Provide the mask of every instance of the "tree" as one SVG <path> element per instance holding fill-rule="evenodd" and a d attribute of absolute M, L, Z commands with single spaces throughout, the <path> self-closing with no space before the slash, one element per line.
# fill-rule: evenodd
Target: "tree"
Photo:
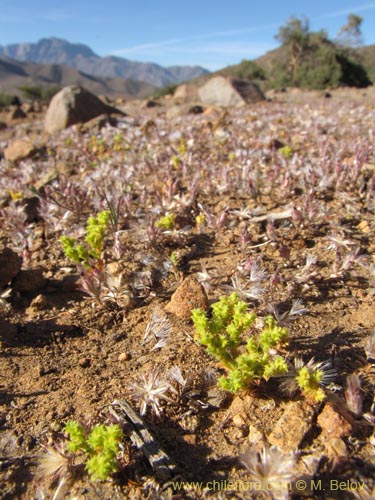
<path fill-rule="evenodd" d="M 355 14 L 349 14 L 347 23 L 339 30 L 337 37 L 337 42 L 342 45 L 348 47 L 357 47 L 363 44 L 363 39 L 361 29 L 361 25 L 363 21 L 362 17 Z"/>
<path fill-rule="evenodd" d="M 283 44 L 282 45 L 288 48 L 289 52 L 289 69 L 291 78 L 294 82 L 297 68 L 301 63 L 306 52 L 308 50 L 310 38 L 309 22 L 306 18 L 302 19 L 291 17 L 286 24 L 280 27 L 278 34 L 274 37 Z"/>

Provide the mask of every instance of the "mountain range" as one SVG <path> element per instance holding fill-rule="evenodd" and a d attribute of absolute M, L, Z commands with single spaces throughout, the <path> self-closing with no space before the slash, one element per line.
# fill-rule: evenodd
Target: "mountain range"
<path fill-rule="evenodd" d="M 156 92 L 159 88 L 147 83 L 118 77 L 116 78 L 104 78 L 94 77 L 62 64 L 42 64 L 17 61 L 0 55 L 0 93 L 15 94 L 20 95 L 20 87 L 24 86 L 57 87 L 62 87 L 70 85 L 80 85 L 97 95 L 105 95 L 112 98 L 123 97 L 131 99 L 148 97 Z"/>
<path fill-rule="evenodd" d="M 23 43 L 0 46 L 0 57 L 5 57 L 22 62 L 52 65 L 64 65 L 96 78 L 103 79 L 124 78 L 144 82 L 157 87 L 163 87 L 190 80 L 208 73 L 206 69 L 199 66 L 177 66 L 163 67 L 154 63 L 145 63 L 133 61 L 120 57 L 112 56 L 101 57 L 94 53 L 91 48 L 83 44 L 74 44 L 62 39 L 54 37 L 42 39 L 35 43 Z"/>

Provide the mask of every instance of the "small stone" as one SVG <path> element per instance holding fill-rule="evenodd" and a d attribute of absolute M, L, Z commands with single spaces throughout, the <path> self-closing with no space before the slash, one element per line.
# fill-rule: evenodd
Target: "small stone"
<path fill-rule="evenodd" d="M 83 358 L 79 359 L 78 363 L 81 368 L 88 368 L 91 364 L 91 360 L 88 358 Z"/>
<path fill-rule="evenodd" d="M 188 110 L 188 114 L 200 114 L 204 112 L 204 107 L 200 105 L 192 105 Z"/>
<path fill-rule="evenodd" d="M 262 443 L 266 442 L 265 441 L 265 437 L 264 433 L 255 426 L 253 425 L 249 425 L 249 429 L 248 436 L 249 442 L 253 444 Z"/>
<path fill-rule="evenodd" d="M 246 423 L 244 419 L 241 415 L 238 414 L 233 417 L 232 421 L 234 426 L 239 430 L 239 436 L 243 438 L 244 437 L 248 436 L 249 432 L 249 428 Z"/>
<path fill-rule="evenodd" d="M 185 431 L 192 433 L 196 432 L 198 429 L 200 424 L 200 420 L 198 416 L 196 415 L 185 415 L 187 416 L 183 416 L 179 421 L 179 424 L 181 428 Z"/>
<path fill-rule="evenodd" d="M 304 437 L 311 428 L 314 411 L 313 407 L 302 401 L 298 401 L 296 402 L 291 402 L 287 404 L 283 414 L 276 424 L 268 439 L 270 444 L 279 446 L 283 451 L 288 452 L 294 451 L 298 449 Z"/>
<path fill-rule="evenodd" d="M 22 266 L 22 258 L 15 252 L 11 249 L 6 247 L 0 250 L 0 288 L 4 288 L 11 280 L 15 278 L 20 271 Z"/>
<path fill-rule="evenodd" d="M 215 408 L 220 408 L 224 407 L 230 398 L 230 394 L 226 391 L 222 390 L 217 387 L 208 390 L 207 393 L 207 403 L 211 406 Z"/>
<path fill-rule="evenodd" d="M 179 318 L 185 320 L 189 320 L 191 317 L 191 311 L 196 308 L 202 309 L 207 311 L 209 306 L 208 299 L 204 289 L 200 283 L 194 277 L 190 276 L 185 278 L 181 284 L 173 294 L 170 301 L 165 308 L 165 311 L 173 314 Z"/>
<path fill-rule="evenodd" d="M 6 160 L 13 161 L 17 161 L 28 158 L 36 153 L 36 149 L 32 143 L 28 140 L 17 139 L 8 145 L 4 150 L 4 156 Z"/>
<path fill-rule="evenodd" d="M 197 441 L 197 436 L 194 434 L 187 434 L 185 435 L 184 435 L 180 438 L 186 443 L 192 445 L 196 445 Z"/>
<path fill-rule="evenodd" d="M 44 295 L 40 294 L 39 294 L 32 300 L 30 305 L 27 310 L 28 314 L 36 312 L 45 310 L 49 308 L 49 305 L 47 299 Z"/>
<path fill-rule="evenodd" d="M 38 197 L 28 197 L 23 199 L 24 207 L 24 212 L 27 218 L 25 221 L 29 223 L 34 222 L 38 219 L 39 214 L 38 212 L 40 205 L 39 201 L 40 201 Z M 34 236 L 35 238 L 35 233 Z"/>
<path fill-rule="evenodd" d="M 322 428 L 323 432 L 329 436 L 330 438 L 346 436 L 352 435 L 355 427 L 355 423 L 354 420 L 344 405 L 337 401 L 338 402 L 327 402 L 324 407 L 317 420 L 318 425 Z"/>
<path fill-rule="evenodd" d="M 238 396 L 234 398 L 231 404 L 229 409 L 231 416 L 234 416 L 238 414 L 247 416 L 252 414 L 253 409 L 254 399 L 251 395 L 246 395 L 242 397 Z"/>
<path fill-rule="evenodd" d="M 119 361 L 122 362 L 128 361 L 130 358 L 130 357 L 129 353 L 126 353 L 124 352 L 120 354 L 118 358 Z"/>

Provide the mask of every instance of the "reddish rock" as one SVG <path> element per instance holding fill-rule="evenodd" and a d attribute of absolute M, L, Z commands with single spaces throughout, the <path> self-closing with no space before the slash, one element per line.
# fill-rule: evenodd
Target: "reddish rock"
<path fill-rule="evenodd" d="M 166 311 L 173 314 L 179 318 L 185 320 L 191 319 L 191 311 L 196 308 L 208 310 L 209 305 L 207 296 L 203 287 L 195 278 L 190 276 L 184 279 L 180 286 L 177 289 L 172 296 L 170 301 L 165 308 Z"/>
<path fill-rule="evenodd" d="M 355 428 L 355 421 L 344 405 L 337 402 L 327 402 L 324 407 L 317 420 L 318 425 L 322 428 L 323 432 L 331 438 L 338 438 L 344 436 L 348 436 L 352 434 Z"/>
<path fill-rule="evenodd" d="M 0 251 L 0 288 L 4 288 L 19 272 L 22 266 L 22 258 L 15 252 L 9 248 L 5 248 Z"/>
<path fill-rule="evenodd" d="M 298 449 L 303 439 L 310 429 L 312 424 L 312 420 L 314 415 L 314 409 L 304 401 L 293 402 L 293 401 L 287 404 L 283 414 L 276 424 L 268 438 L 270 444 L 279 446 L 283 451 L 288 452 L 294 451 Z"/>

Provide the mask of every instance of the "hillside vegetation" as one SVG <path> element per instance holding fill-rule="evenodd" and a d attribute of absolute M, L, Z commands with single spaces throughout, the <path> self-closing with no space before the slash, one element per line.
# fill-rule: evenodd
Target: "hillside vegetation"
<path fill-rule="evenodd" d="M 371 85 L 375 74 L 375 46 L 363 47 L 355 47 L 355 34 L 359 38 L 360 34 L 359 27 L 362 19 L 350 14 L 348 24 L 341 29 L 342 36 L 334 41 L 329 39 L 326 31 L 312 32 L 309 28 L 308 21 L 295 18 L 291 18 L 285 25 L 281 26 L 276 37 L 281 43 L 280 47 L 253 61 L 245 60 L 239 64 L 227 67 L 219 72 L 223 74 L 257 81 L 263 89 L 278 88 L 289 86 L 311 89 L 335 88 L 345 86 L 362 88 Z M 353 20 L 357 23 L 353 28 Z"/>

